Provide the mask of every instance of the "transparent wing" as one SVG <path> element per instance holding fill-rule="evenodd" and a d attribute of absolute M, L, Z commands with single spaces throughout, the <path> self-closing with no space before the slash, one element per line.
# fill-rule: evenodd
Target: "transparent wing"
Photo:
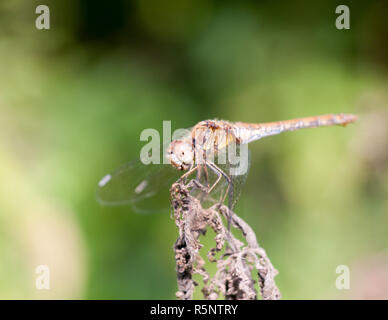
<path fill-rule="evenodd" d="M 232 163 L 229 161 L 223 161 L 219 159 L 220 158 L 215 156 L 214 163 L 224 174 L 228 176 L 231 182 L 229 189 L 228 188 L 228 182 L 223 175 L 221 179 L 214 189 L 209 195 L 205 194 L 198 189 L 193 195 L 200 199 L 205 207 L 208 207 L 218 202 L 225 196 L 225 192 L 228 190 L 226 205 L 227 204 L 229 208 L 233 209 L 238 200 L 248 175 L 250 166 L 250 153 L 248 149 L 245 156 L 238 161 Z M 197 180 L 206 187 L 211 187 L 216 182 L 218 175 L 208 166 L 205 168 L 199 168 L 197 175 Z"/>
<path fill-rule="evenodd" d="M 224 165 L 219 165 L 220 168 L 230 177 L 231 183 L 228 191 L 227 202 L 228 207 L 233 210 L 241 194 L 243 188 L 245 184 L 249 173 L 250 165 L 250 152 L 248 149 L 247 155 L 241 158 L 237 164 L 232 164 L 228 162 Z M 220 185 L 215 190 L 219 189 L 226 190 L 227 188 L 228 182 L 223 178 L 220 183 Z"/>
<path fill-rule="evenodd" d="M 160 212 L 168 212 L 169 208 L 169 191 L 172 183 L 176 181 L 181 173 L 168 164 L 153 164 L 145 165 L 139 160 L 125 164 L 114 172 L 103 177 L 98 184 L 96 195 L 97 200 L 100 204 L 113 206 L 116 205 L 131 205 L 136 212 L 146 214 Z"/>
<path fill-rule="evenodd" d="M 153 164 L 145 165 L 140 159 L 125 164 L 114 172 L 103 177 L 98 184 L 96 195 L 97 200 L 100 204 L 109 206 L 126 205 L 131 205 L 135 212 L 143 214 L 168 212 L 170 207 L 170 196 L 169 191 L 172 185 L 179 177 L 182 173 L 171 166 L 166 160 L 165 153 L 170 141 L 166 141 L 160 151 L 160 156 L 165 164 Z M 190 134 L 190 129 L 175 130 L 173 138 L 177 139 Z M 146 155 L 139 154 L 141 157 Z"/>

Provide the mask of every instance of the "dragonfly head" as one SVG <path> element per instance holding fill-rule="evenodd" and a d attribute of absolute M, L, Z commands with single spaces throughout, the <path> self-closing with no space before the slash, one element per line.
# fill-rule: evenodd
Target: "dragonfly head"
<path fill-rule="evenodd" d="M 190 167 L 194 160 L 194 154 L 191 142 L 185 138 L 181 140 L 175 140 L 171 142 L 167 150 L 166 156 L 170 163 L 179 170 L 186 170 Z"/>

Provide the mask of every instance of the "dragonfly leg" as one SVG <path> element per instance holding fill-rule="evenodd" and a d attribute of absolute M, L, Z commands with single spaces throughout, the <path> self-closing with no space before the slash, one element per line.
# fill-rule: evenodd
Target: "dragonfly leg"
<path fill-rule="evenodd" d="M 224 196 L 221 199 L 220 203 L 223 203 L 225 200 L 229 190 L 231 182 L 230 177 L 222 170 L 216 165 L 213 163 L 208 161 L 207 164 L 217 175 L 218 177 L 214 184 L 212 186 L 208 191 L 209 193 L 214 189 L 221 179 L 223 176 L 227 181 L 227 189 Z"/>
<path fill-rule="evenodd" d="M 196 179 L 192 179 L 189 183 L 188 185 L 189 187 L 193 187 L 194 185 L 194 187 L 199 189 L 203 192 L 207 194 L 208 194 L 208 188 L 204 186 Z"/>
<path fill-rule="evenodd" d="M 231 187 L 232 183 L 231 179 L 226 173 L 213 163 L 209 162 L 208 163 L 209 167 L 215 172 L 219 175 L 216 181 L 211 188 L 211 190 L 214 189 L 215 185 L 219 182 L 222 176 L 227 180 L 227 187 L 223 196 L 221 194 L 219 205 L 220 206 L 224 203 Z M 228 216 L 227 221 L 227 228 L 228 232 L 230 232 L 231 224 L 230 218 Z"/>
<path fill-rule="evenodd" d="M 197 170 L 197 166 L 193 164 L 192 164 L 191 168 L 184 174 L 178 179 L 178 181 L 182 181 L 186 179 L 189 176 L 195 171 Z"/>
<path fill-rule="evenodd" d="M 222 178 L 222 174 L 217 171 L 213 171 L 217 174 L 217 179 L 211 187 L 209 189 L 209 185 L 208 187 L 208 191 L 206 191 L 210 194 L 211 192 L 216 186 Z"/>
<path fill-rule="evenodd" d="M 204 166 L 203 164 L 204 177 L 206 184 L 207 188 L 209 188 L 209 177 L 207 168 L 206 163 Z"/>

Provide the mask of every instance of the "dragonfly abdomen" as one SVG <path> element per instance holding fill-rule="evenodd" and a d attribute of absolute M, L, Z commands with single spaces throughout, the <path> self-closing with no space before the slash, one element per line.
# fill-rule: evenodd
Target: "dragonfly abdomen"
<path fill-rule="evenodd" d="M 324 126 L 341 125 L 345 126 L 346 125 L 357 120 L 357 116 L 350 114 L 330 114 L 326 115 L 316 116 L 274 122 L 260 123 L 256 124 L 252 123 L 243 123 L 239 122 L 232 124 L 234 133 L 237 139 L 238 139 L 243 143 L 248 143 L 262 138 L 266 136 L 275 135 L 287 131 L 292 131 L 307 128 L 312 128 Z"/>

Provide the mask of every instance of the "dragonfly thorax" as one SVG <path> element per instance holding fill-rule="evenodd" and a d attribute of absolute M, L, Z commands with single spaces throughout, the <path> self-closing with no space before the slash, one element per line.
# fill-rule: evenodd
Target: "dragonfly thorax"
<path fill-rule="evenodd" d="M 187 139 L 180 140 L 175 140 L 171 142 L 167 150 L 166 156 L 170 163 L 179 170 L 187 170 L 192 164 L 194 160 L 194 154 L 192 146 L 191 140 Z"/>

